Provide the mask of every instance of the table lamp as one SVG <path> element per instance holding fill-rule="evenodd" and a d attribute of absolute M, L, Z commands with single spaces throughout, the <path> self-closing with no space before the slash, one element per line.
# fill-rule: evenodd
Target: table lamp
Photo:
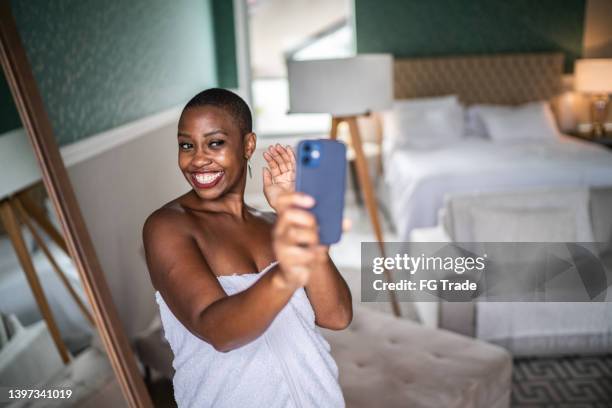
<path fill-rule="evenodd" d="M 590 111 L 592 126 L 592 136 L 597 137 L 603 137 L 605 134 L 605 123 L 609 109 L 609 96 L 612 92 L 612 58 L 600 59 L 581 59 L 576 61 L 575 66 L 575 90 L 587 94 L 591 97 L 591 104 Z"/>
<path fill-rule="evenodd" d="M 358 126 L 357 117 L 390 108 L 393 102 L 393 57 L 389 54 L 362 54 L 349 58 L 310 60 L 287 60 L 290 113 L 326 113 L 332 115 L 330 137 L 336 140 L 338 133 L 338 127 L 343 121 L 348 124 L 350 139 L 354 152 L 358 180 L 381 253 L 384 257 L 384 239 L 378 213 L 378 208 Z M 400 316 L 400 310 L 396 298 L 391 293 L 391 302 L 395 314 Z M 385 274 L 388 281 L 392 281 L 390 273 L 386 270 Z"/>

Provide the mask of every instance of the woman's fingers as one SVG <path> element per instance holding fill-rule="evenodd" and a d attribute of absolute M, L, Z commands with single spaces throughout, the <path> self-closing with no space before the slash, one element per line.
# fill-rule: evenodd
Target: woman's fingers
<path fill-rule="evenodd" d="M 315 228 L 317 225 L 315 216 L 307 210 L 296 208 L 290 208 L 285 211 L 281 216 L 282 221 L 290 224 L 302 227 L 308 227 Z"/>
<path fill-rule="evenodd" d="M 287 245 L 318 245 L 319 241 L 317 220 L 314 215 L 308 211 L 303 209 L 292 207 L 285 210 L 280 213 L 274 230 L 275 238 Z"/>
<path fill-rule="evenodd" d="M 270 147 L 268 150 L 264 152 L 264 157 L 268 164 L 272 176 L 275 177 L 280 176 L 282 172 L 277 162 L 274 158 L 272 154 L 270 152 Z"/>
<path fill-rule="evenodd" d="M 284 193 L 279 196 L 277 202 L 277 212 L 281 213 L 286 210 L 290 207 L 295 207 L 310 208 L 314 206 L 315 202 L 314 198 L 306 194 L 298 192 L 291 192 L 289 193 Z"/>
<path fill-rule="evenodd" d="M 280 168 L 283 173 L 289 171 L 289 164 L 284 155 L 285 154 L 284 147 L 277 143 L 277 144 L 273 146 L 273 150 L 275 154 L 273 154 L 274 157 L 279 165 Z"/>
<path fill-rule="evenodd" d="M 288 170 L 294 170 L 295 166 L 294 165 L 295 162 L 292 159 L 292 155 L 288 152 L 293 150 L 288 146 L 283 146 L 277 145 L 277 150 L 279 153 L 284 162 L 284 163 Z"/>
<path fill-rule="evenodd" d="M 276 145 L 273 145 L 268 147 L 268 149 L 264 153 L 264 157 L 268 163 L 272 172 L 272 176 L 276 177 L 281 175 L 285 172 L 287 172 L 288 168 L 283 158 L 278 150 Z"/>
<path fill-rule="evenodd" d="M 295 169 L 296 160 L 296 156 L 294 150 L 289 146 L 287 146 L 289 152 L 290 158 L 291 163 L 293 168 Z"/>
<path fill-rule="evenodd" d="M 273 184 L 272 180 L 272 176 L 270 171 L 267 167 L 263 167 L 263 182 L 264 186 L 272 185 Z"/>
<path fill-rule="evenodd" d="M 319 239 L 317 231 L 311 228 L 307 228 L 292 226 L 287 229 L 285 235 L 286 243 L 296 246 L 309 246 L 318 245 Z"/>
<path fill-rule="evenodd" d="M 279 144 L 275 144 L 277 145 L 270 146 L 268 150 L 272 157 L 274 159 L 280 170 L 281 174 L 286 172 L 288 171 L 288 167 L 280 152 L 281 148 Z"/>
<path fill-rule="evenodd" d="M 280 144 L 276 144 L 268 147 L 268 148 L 263 155 L 269 166 L 273 177 L 276 177 L 290 172 L 295 171 L 295 154 L 290 146 L 281 146 Z"/>
<path fill-rule="evenodd" d="M 277 225 L 275 229 L 277 235 L 282 237 L 284 234 L 288 234 L 289 229 L 294 229 L 299 230 L 294 233 L 290 233 L 291 242 L 295 242 L 296 234 L 300 233 L 304 230 L 309 230 L 316 233 L 318 229 L 317 223 L 315 217 L 307 211 L 294 208 L 288 210 L 281 214 L 277 221 Z M 309 238 L 307 243 L 311 243 Z M 305 234 L 309 234 L 307 231 Z M 318 234 L 314 234 L 318 237 Z"/>
<path fill-rule="evenodd" d="M 293 266 L 302 265 L 309 266 L 314 262 L 324 262 L 328 256 L 328 252 L 322 248 L 325 248 L 319 245 L 301 246 L 293 245 L 295 246 L 287 246 L 283 248 L 283 253 L 282 253 L 284 260 Z"/>

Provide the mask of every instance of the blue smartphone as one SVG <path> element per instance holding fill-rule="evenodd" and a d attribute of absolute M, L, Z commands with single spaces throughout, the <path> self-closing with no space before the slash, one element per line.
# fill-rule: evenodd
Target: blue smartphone
<path fill-rule="evenodd" d="M 316 217 L 319 227 L 319 239 L 321 244 L 328 245 L 339 242 L 342 232 L 342 226 L 345 191 L 346 165 L 346 147 L 343 143 L 333 140 L 323 139 L 315 140 L 302 140 L 297 147 L 296 191 L 305 193 L 313 197 L 317 203 L 310 209 Z"/>

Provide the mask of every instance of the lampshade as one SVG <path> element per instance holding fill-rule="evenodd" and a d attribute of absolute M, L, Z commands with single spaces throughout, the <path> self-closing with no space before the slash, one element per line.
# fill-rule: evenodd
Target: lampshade
<path fill-rule="evenodd" d="M 355 57 L 336 59 L 293 61 L 288 61 L 288 74 L 290 105 L 290 113 L 327 113 L 337 116 L 346 116 L 362 114 L 369 111 L 379 111 L 391 107 L 393 100 L 393 57 L 389 54 L 362 54 Z"/>
<path fill-rule="evenodd" d="M 612 93 L 612 58 L 607 59 L 601 58 L 603 59 L 585 59 L 577 60 L 575 66 L 575 89 L 578 91 L 588 93 L 607 94 Z"/>

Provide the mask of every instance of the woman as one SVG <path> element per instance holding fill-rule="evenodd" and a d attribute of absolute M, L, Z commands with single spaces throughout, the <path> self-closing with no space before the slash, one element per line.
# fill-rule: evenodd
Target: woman
<path fill-rule="evenodd" d="M 312 197 L 294 192 L 295 158 L 291 149 L 277 145 L 269 148 L 264 154 L 268 166 L 263 173 L 265 197 L 277 215 L 262 213 L 246 205 L 244 199 L 248 162 L 257 147 L 249 108 L 241 98 L 230 91 L 216 88 L 201 92 L 189 101 L 183 111 L 178 124 L 179 167 L 192 189 L 151 214 L 144 225 L 143 237 L 150 276 L 155 289 L 165 334 L 174 354 L 173 365 L 176 371 L 173 380 L 175 398 L 179 406 L 260 407 L 331 407 L 345 405 L 337 380 L 337 367 L 329 352 L 329 346 L 315 326 L 338 330 L 346 328 L 352 318 L 351 296 L 348 287 L 328 255 L 328 248 L 319 244 L 316 220 L 307 209 L 315 204 Z"/>

